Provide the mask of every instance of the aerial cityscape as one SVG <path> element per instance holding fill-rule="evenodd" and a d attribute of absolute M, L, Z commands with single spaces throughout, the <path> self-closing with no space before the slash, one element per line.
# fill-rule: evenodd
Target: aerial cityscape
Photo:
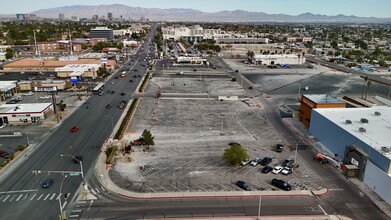
<path fill-rule="evenodd" d="M 195 219 L 334 220 L 391 219 L 391 51 L 391 18 L 388 14 L 391 3 L 385 0 L 339 1 L 253 1 L 229 2 L 218 0 L 210 2 L 154 1 L 118 1 L 111 3 L 87 0 L 81 5 L 75 1 L 63 3 L 53 1 L 11 2 L 0 9 L 0 219 L 81 219 Z"/>

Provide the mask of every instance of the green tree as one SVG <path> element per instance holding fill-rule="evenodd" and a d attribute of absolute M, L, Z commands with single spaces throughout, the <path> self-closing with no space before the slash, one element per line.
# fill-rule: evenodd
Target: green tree
<path fill-rule="evenodd" d="M 12 59 L 14 56 L 14 52 L 11 48 L 7 48 L 6 50 L 6 54 L 5 55 L 6 59 Z"/>
<path fill-rule="evenodd" d="M 239 166 L 241 162 L 241 161 L 245 160 L 249 158 L 246 150 L 243 148 L 235 144 L 234 143 L 231 147 L 225 150 L 223 155 L 222 158 L 224 161 L 235 166 Z"/>
<path fill-rule="evenodd" d="M 248 58 L 248 61 L 252 63 L 253 61 L 254 56 L 254 52 L 252 51 L 248 51 L 246 54 Z"/>
<path fill-rule="evenodd" d="M 144 129 L 144 130 L 142 134 L 143 140 L 144 142 L 147 146 L 147 150 L 151 149 L 149 147 L 150 145 L 154 145 L 154 138 L 151 133 L 150 130 Z"/>

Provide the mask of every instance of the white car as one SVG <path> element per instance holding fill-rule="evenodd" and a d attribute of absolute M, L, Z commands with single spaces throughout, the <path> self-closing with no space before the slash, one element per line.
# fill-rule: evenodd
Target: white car
<path fill-rule="evenodd" d="M 242 166 L 245 166 L 251 162 L 251 159 L 246 159 L 248 160 L 243 160 L 241 163 Z"/>
<path fill-rule="evenodd" d="M 292 169 L 288 167 L 284 167 L 281 172 L 282 174 L 287 175 L 292 173 Z"/>
<path fill-rule="evenodd" d="M 21 94 L 25 96 L 30 96 L 34 94 L 34 93 L 30 91 L 31 92 L 25 93 Z"/>
<path fill-rule="evenodd" d="M 41 96 L 40 99 L 49 99 L 51 97 L 49 96 Z"/>
<path fill-rule="evenodd" d="M 272 171 L 273 174 L 279 174 L 283 169 L 283 167 L 281 166 L 278 166 L 274 167 L 274 169 Z"/>
<path fill-rule="evenodd" d="M 261 160 L 258 158 L 256 158 L 252 160 L 250 164 L 251 166 L 255 166 L 259 163 L 260 163 Z"/>

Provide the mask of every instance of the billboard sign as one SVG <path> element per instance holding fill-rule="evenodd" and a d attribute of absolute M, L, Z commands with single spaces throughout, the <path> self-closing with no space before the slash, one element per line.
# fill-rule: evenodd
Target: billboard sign
<path fill-rule="evenodd" d="M 57 87 L 55 86 L 53 87 L 34 87 L 34 91 L 39 92 L 48 92 L 57 91 Z"/>

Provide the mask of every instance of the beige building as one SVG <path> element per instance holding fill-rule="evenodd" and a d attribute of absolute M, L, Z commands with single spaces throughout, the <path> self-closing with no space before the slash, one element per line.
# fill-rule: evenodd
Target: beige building
<path fill-rule="evenodd" d="M 56 67 L 55 72 L 56 72 L 58 77 L 64 78 L 77 77 L 89 77 L 96 78 L 97 76 L 97 72 L 99 68 L 102 65 L 96 64 L 72 64 L 57 68 Z"/>

